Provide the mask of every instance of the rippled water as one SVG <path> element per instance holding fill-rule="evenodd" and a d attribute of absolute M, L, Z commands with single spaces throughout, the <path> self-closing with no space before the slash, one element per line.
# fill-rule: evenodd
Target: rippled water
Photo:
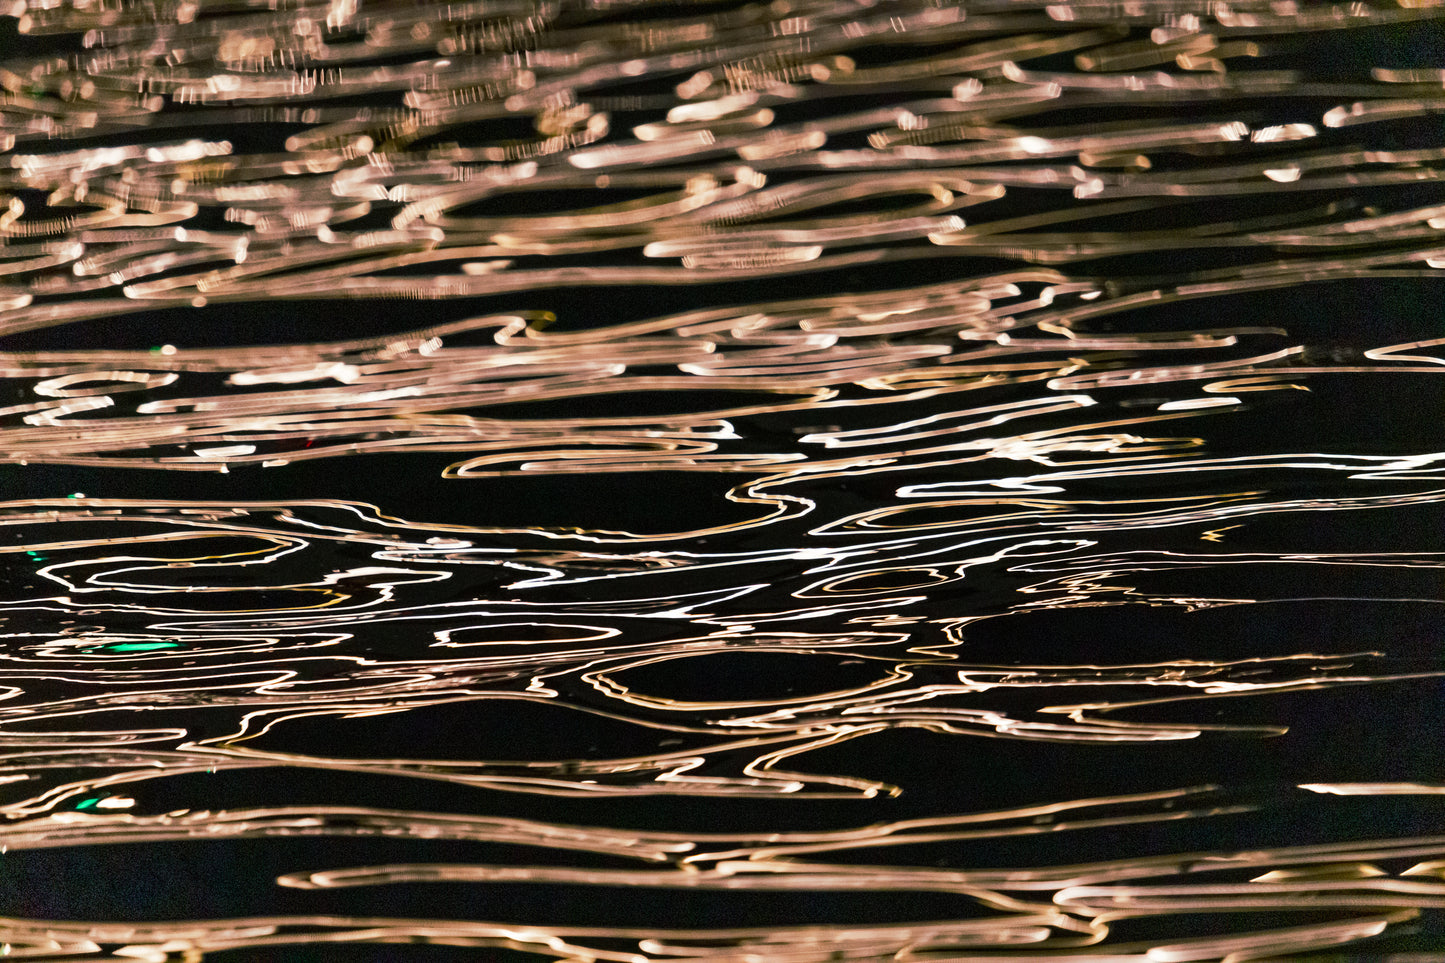
<path fill-rule="evenodd" d="M 1445 8 L 1425 0 L 1359 3 L 777 0 L 773 3 L 17 0 L 0 19 L 0 635 L 0 941 L 15 958 L 154 961 L 500 959 L 641 961 L 1438 959 L 1445 948 L 1445 666 L 1441 646 L 1445 213 Z"/>

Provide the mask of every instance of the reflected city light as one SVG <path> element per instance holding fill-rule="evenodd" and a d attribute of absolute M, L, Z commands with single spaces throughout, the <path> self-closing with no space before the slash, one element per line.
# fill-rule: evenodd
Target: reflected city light
<path fill-rule="evenodd" d="M 325 2 L 16 0 L 0 22 L 0 734 L 3 954 L 31 959 L 189 961 L 330 947 L 503 949 L 555 961 L 1228 961 L 1414 949 L 1439 935 L 1445 892 L 1438 729 L 1445 452 L 1438 430 L 1445 348 L 1435 307 L 1445 255 L 1445 73 L 1437 67 L 1445 5 L 1407 0 L 1342 4 L 963 0 Z M 156 877 L 86 917 L 82 883 L 122 865 Z"/>

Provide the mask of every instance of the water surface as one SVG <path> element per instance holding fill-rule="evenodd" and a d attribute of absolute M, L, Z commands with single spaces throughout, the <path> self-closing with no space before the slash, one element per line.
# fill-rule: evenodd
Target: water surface
<path fill-rule="evenodd" d="M 0 377 L 0 834 L 0 937 L 9 956 L 54 960 L 493 959 L 648 961 L 1433 959 L 1445 943 L 1442 603 L 1441 270 L 1445 265 L 1440 7 L 1424 3 L 773 2 L 20 2 L 0 18 Z"/>

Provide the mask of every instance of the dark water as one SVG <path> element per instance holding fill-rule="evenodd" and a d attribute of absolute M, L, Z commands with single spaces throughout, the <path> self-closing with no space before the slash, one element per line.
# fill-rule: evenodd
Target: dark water
<path fill-rule="evenodd" d="M 52 960 L 436 960 L 699 961 L 1445 959 L 1445 662 L 1441 656 L 1445 210 L 1445 8 L 1425 3 L 792 2 L 42 2 L 23 0 L 0 16 L 0 499 L 0 936 L 6 956 Z"/>

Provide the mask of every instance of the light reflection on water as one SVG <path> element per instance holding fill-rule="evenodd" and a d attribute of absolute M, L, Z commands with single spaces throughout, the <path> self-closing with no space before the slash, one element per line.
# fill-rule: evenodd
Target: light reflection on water
<path fill-rule="evenodd" d="M 10 955 L 47 959 L 290 959 L 305 946 L 429 959 L 452 946 L 566 960 L 1070 959 L 1187 961 L 1429 950 L 1445 938 L 1439 639 L 1442 558 L 1438 279 L 1442 263 L 1440 9 L 1424 4 L 777 3 L 766 6 L 520 2 L 483 5 L 22 4 L 0 19 L 12 48 L 0 77 L 1 300 L 0 757 L 0 934 Z"/>

